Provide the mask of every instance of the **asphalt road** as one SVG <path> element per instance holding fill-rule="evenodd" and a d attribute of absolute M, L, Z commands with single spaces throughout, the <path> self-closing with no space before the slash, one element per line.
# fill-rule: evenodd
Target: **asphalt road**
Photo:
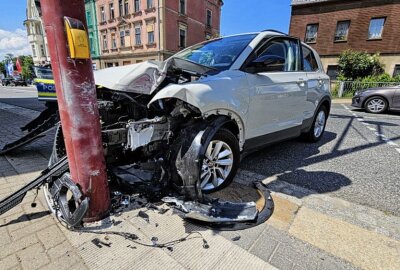
<path fill-rule="evenodd" d="M 322 193 L 326 193 L 356 203 L 369 206 L 395 215 L 400 216 L 400 113 L 389 113 L 381 115 L 372 115 L 359 110 L 352 109 L 349 105 L 333 104 L 333 106 L 324 137 L 321 141 L 315 144 L 310 144 L 297 140 L 289 141 L 272 146 L 251 155 L 244 159 L 241 165 L 241 169 L 248 170 L 269 177 L 276 177 L 281 180 Z M 0 102 L 6 103 L 39 111 L 44 109 L 44 105 L 36 100 L 36 90 L 31 87 L 0 87 Z"/>
<path fill-rule="evenodd" d="M 43 111 L 45 108 L 44 103 L 37 100 L 37 92 L 36 88 L 32 86 L 26 87 L 13 87 L 7 86 L 9 87 L 0 86 L 0 102 L 6 103 L 12 105 L 21 107 L 37 111 Z"/>

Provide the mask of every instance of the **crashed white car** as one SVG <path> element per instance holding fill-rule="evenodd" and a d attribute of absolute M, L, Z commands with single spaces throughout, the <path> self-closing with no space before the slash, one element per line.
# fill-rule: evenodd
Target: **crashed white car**
<path fill-rule="evenodd" d="M 296 39 L 275 31 L 264 31 L 259 33 L 244 34 L 215 39 L 187 48 L 163 62 L 152 61 L 131 65 L 106 69 L 95 72 L 95 79 L 98 90 L 99 108 L 102 123 L 103 141 L 108 168 L 113 167 L 112 173 L 133 182 L 145 180 L 171 184 L 183 193 L 192 198 L 204 193 L 220 190 L 231 183 L 237 171 L 241 156 L 276 142 L 300 136 L 312 142 L 318 141 L 323 135 L 331 104 L 329 78 L 324 72 L 319 56 L 312 48 Z M 52 159 L 53 163 L 65 155 L 64 143 L 59 129 L 56 136 Z"/>

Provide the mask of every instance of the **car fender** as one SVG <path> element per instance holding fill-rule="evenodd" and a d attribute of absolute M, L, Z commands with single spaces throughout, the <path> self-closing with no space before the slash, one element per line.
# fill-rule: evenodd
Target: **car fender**
<path fill-rule="evenodd" d="M 246 123 L 249 105 L 249 89 L 247 80 L 243 73 L 239 71 L 225 71 L 213 76 L 209 76 L 194 82 L 183 84 L 171 84 L 162 89 L 153 97 L 148 106 L 159 100 L 174 98 L 181 100 L 199 109 L 205 119 L 215 115 L 225 115 L 235 121 L 239 129 L 239 144 L 242 149 L 244 143 Z"/>

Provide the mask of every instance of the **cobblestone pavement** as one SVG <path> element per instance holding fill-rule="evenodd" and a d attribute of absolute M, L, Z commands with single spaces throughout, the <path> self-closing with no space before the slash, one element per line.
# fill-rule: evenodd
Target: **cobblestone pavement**
<path fill-rule="evenodd" d="M 256 192 L 250 187 L 253 180 L 261 180 L 272 190 L 275 203 L 275 212 L 267 223 L 247 230 L 227 232 L 213 231 L 184 222 L 178 214 L 171 210 L 162 215 L 154 211 L 143 208 L 130 210 L 91 226 L 98 226 L 97 232 L 127 232 L 136 234 L 140 238 L 139 242 L 151 245 L 152 241 L 165 242 L 179 239 L 193 232 L 201 232 L 201 237 L 195 233 L 188 240 L 176 245 L 171 249 L 159 249 L 138 244 L 112 234 L 93 234 L 68 231 L 49 215 L 42 196 L 39 194 L 36 208 L 30 207 L 36 194 L 30 191 L 21 205 L 8 212 L 0 217 L 0 269 L 7 269 L 205 269 L 304 269 L 400 269 L 400 218 L 389 213 L 372 208 L 367 205 L 349 201 L 337 196 L 330 196 L 329 192 L 324 194 L 293 184 L 278 176 L 265 175 L 255 170 L 248 170 L 244 167 L 240 171 L 233 184 L 214 196 L 236 200 L 253 200 L 257 198 Z M 47 166 L 47 160 L 51 150 L 52 134 L 4 157 L 0 156 L 0 198 L 3 198 L 37 176 Z M 35 111 L 19 108 L 8 104 L 0 103 L 0 148 L 5 143 L 21 135 L 18 128 L 35 116 Z M 139 211 L 145 211 L 149 216 L 148 222 L 138 216 Z M 204 248 L 202 237 L 207 241 L 209 248 Z"/>

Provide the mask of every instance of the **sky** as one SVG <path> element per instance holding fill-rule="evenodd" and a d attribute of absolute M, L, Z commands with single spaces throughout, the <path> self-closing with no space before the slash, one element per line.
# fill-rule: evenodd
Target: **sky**
<path fill-rule="evenodd" d="M 290 0 L 224 0 L 225 3 L 222 9 L 221 32 L 222 36 L 247 32 L 259 31 L 267 29 L 274 29 L 288 33 L 290 18 Z M 26 18 L 26 0 L 0 0 L 0 61 L 6 53 L 11 53 L 15 55 L 27 54 L 31 54 L 23 22 Z"/>

